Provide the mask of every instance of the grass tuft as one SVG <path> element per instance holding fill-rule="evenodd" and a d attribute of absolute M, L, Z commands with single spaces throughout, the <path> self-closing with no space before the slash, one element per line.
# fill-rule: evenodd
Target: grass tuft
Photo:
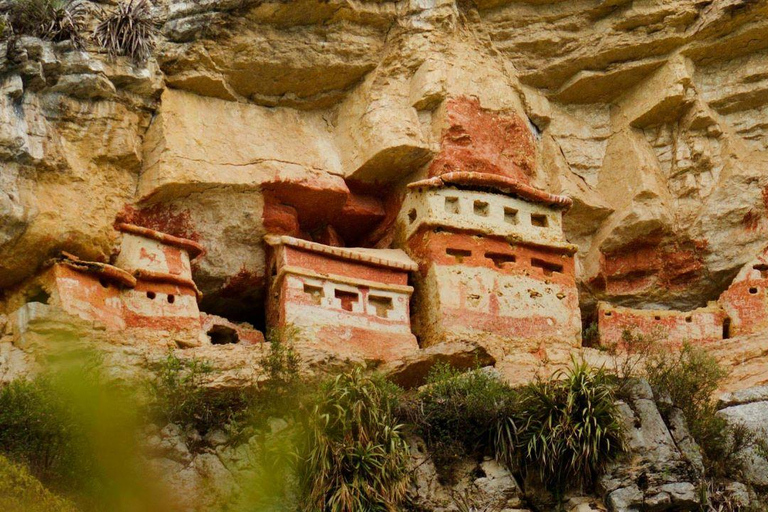
<path fill-rule="evenodd" d="M 336 512 L 371 511 L 395 511 L 404 503 L 409 480 L 409 449 L 393 412 L 396 404 L 397 387 L 380 377 L 366 375 L 362 368 L 356 368 L 325 383 L 321 388 L 316 402 L 304 419 L 297 446 L 299 492 L 304 510 Z"/>
<path fill-rule="evenodd" d="M 28 35 L 55 42 L 70 41 L 76 49 L 82 49 L 84 45 L 83 33 L 86 25 L 86 10 L 81 0 L 12 0 L 5 10 L 7 21 L 4 31 L 4 35 Z"/>
<path fill-rule="evenodd" d="M 94 31 L 94 40 L 98 45 L 106 50 L 111 57 L 125 56 L 139 64 L 145 62 L 150 56 L 156 44 L 156 39 L 158 31 L 151 13 L 151 5 L 148 0 L 129 0 L 120 3 L 114 11 L 108 12 L 102 11 L 99 15 L 99 23 Z"/>

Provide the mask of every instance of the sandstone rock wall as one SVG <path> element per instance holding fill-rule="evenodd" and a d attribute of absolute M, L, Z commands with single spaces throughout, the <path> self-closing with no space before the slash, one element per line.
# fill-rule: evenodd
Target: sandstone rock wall
<path fill-rule="evenodd" d="M 582 306 L 590 314 L 596 297 L 626 305 L 692 308 L 718 296 L 741 265 L 766 242 L 766 136 L 763 118 L 767 104 L 768 38 L 764 37 L 766 6 L 763 2 L 724 0 L 534 2 L 486 0 L 468 4 L 442 0 L 362 2 L 190 2 L 162 0 L 153 7 L 163 29 L 155 55 L 144 67 L 107 59 L 95 47 L 84 53 L 24 36 L 3 61 L 1 155 L 4 160 L 0 206 L 0 287 L 14 286 L 59 248 L 107 261 L 114 242 L 110 226 L 120 211 L 135 209 L 181 235 L 194 236 L 211 250 L 195 271 L 212 310 L 254 315 L 241 300 L 262 300 L 250 285 L 263 285 L 264 193 L 272 186 L 291 187 L 294 202 L 344 203 L 351 191 L 398 197 L 401 184 L 420 174 L 439 151 L 443 130 L 466 121 L 448 118 L 444 107 L 449 98 L 469 97 L 483 108 L 517 115 L 535 136 L 535 158 L 527 169 L 535 183 L 574 196 L 575 206 L 564 220 L 569 240 L 579 245 Z"/>
<path fill-rule="evenodd" d="M 574 198 L 574 206 L 563 218 L 566 239 L 579 246 L 576 269 L 583 321 L 593 320 L 597 299 L 632 307 L 690 310 L 718 297 L 734 276 L 767 242 L 768 168 L 764 115 L 768 107 L 766 2 L 749 0 L 675 1 L 604 0 L 554 1 L 488 0 L 461 3 L 451 0 L 253 2 L 156 0 L 152 9 L 162 29 L 151 60 L 139 66 L 122 57 L 113 61 L 90 43 L 83 51 L 25 36 L 2 44 L 0 100 L 0 293 L 7 294 L 62 249 L 89 260 L 109 262 L 117 246 L 113 222 L 124 220 L 197 241 L 209 250 L 192 269 L 203 295 L 203 311 L 263 325 L 266 233 L 286 234 L 332 244 L 387 247 L 392 245 L 393 225 L 408 182 L 460 168 L 516 166 L 521 181 Z"/>

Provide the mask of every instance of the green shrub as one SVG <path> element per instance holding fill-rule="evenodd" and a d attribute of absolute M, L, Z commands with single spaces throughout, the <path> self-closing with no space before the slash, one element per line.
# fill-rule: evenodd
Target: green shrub
<path fill-rule="evenodd" d="M 82 49 L 84 42 L 83 34 L 86 24 L 86 11 L 83 3 L 79 0 L 12 0 L 5 10 L 8 25 L 14 35 L 28 35 L 51 41 L 64 41 L 69 40 L 75 48 Z"/>
<path fill-rule="evenodd" d="M 270 348 L 261 360 L 260 364 L 266 375 L 266 382 L 260 387 L 257 406 L 260 416 L 272 416 L 283 417 L 297 407 L 306 384 L 302 379 L 300 373 L 300 359 L 289 343 L 281 341 L 281 337 L 271 333 L 269 337 Z"/>
<path fill-rule="evenodd" d="M 25 464 L 46 485 L 69 497 L 83 510 L 125 510 L 126 503 L 145 506 L 144 510 L 167 510 L 163 489 L 158 489 L 157 482 L 148 482 L 136 441 L 138 429 L 135 387 L 120 385 L 108 380 L 101 371 L 99 358 L 86 353 L 85 357 L 61 358 L 41 376 L 29 381 L 16 379 L 0 391 L 0 448 L 12 461 Z"/>
<path fill-rule="evenodd" d="M 317 401 L 304 415 L 297 445 L 298 478 L 299 492 L 304 510 L 340 512 L 367 511 L 394 511 L 404 502 L 409 479 L 409 449 L 393 412 L 397 401 L 398 388 L 379 377 L 366 375 L 361 367 L 350 372 L 342 374 L 324 384 L 319 391 Z"/>
<path fill-rule="evenodd" d="M 516 447 L 521 466 L 537 470 L 543 483 L 558 496 L 568 487 L 590 485 L 604 469 L 607 463 L 614 459 L 625 447 L 622 417 L 616 404 L 615 391 L 615 381 L 602 369 L 591 368 L 584 362 L 574 361 L 570 370 L 557 372 L 548 380 L 536 380 L 521 390 L 519 410 L 515 423 L 517 440 Z M 504 459 L 512 455 L 502 455 Z"/>
<path fill-rule="evenodd" d="M 212 390 L 205 387 L 204 383 L 207 376 L 216 370 L 208 363 L 194 358 L 187 360 L 180 359 L 171 351 L 165 359 L 156 369 L 154 378 L 148 382 L 150 397 L 148 409 L 149 420 L 158 424 L 172 423 L 180 426 L 193 428 L 203 435 L 212 429 L 224 427 L 240 419 L 246 414 L 253 402 L 254 391 L 250 389 Z"/>
<path fill-rule="evenodd" d="M 99 14 L 99 23 L 94 31 L 94 38 L 97 44 L 106 50 L 111 57 L 127 56 L 137 63 L 142 63 L 149 58 L 156 43 L 157 29 L 151 14 L 151 5 L 148 0 L 128 0 L 120 3 L 114 11 L 107 13 L 103 12 Z"/>
<path fill-rule="evenodd" d="M 692 436 L 699 443 L 709 470 L 715 470 L 717 466 L 726 461 L 731 448 L 726 420 L 716 415 L 717 411 L 713 396 L 727 374 L 714 357 L 702 348 L 685 343 L 679 352 L 658 351 L 646 360 L 645 367 L 648 380 L 657 397 L 668 397 L 673 405 L 682 411 Z M 668 412 L 662 406 L 662 413 Z"/>
<path fill-rule="evenodd" d="M 8 512 L 76 512 L 77 510 L 74 505 L 50 492 L 22 466 L 11 463 L 7 458 L 0 456 L 0 510 Z"/>
<path fill-rule="evenodd" d="M 406 407 L 406 418 L 416 426 L 418 432 L 425 441 L 440 477 L 445 481 L 453 481 L 455 464 L 468 456 L 477 456 L 492 452 L 496 436 L 496 425 L 514 412 L 515 393 L 494 374 L 479 370 L 465 373 L 453 369 L 447 365 L 436 365 L 429 374 L 427 384 Z"/>
<path fill-rule="evenodd" d="M 597 321 L 592 321 L 583 331 L 582 338 L 583 342 L 583 346 L 588 347 L 595 347 L 600 348 L 599 341 L 599 332 L 598 325 Z"/>
<path fill-rule="evenodd" d="M 77 455 L 84 441 L 77 427 L 76 419 L 63 396 L 59 393 L 50 377 L 41 377 L 34 380 L 15 380 L 0 391 L 0 450 L 8 456 L 29 466 L 34 475 L 48 482 L 69 483 L 83 470 L 84 460 Z"/>

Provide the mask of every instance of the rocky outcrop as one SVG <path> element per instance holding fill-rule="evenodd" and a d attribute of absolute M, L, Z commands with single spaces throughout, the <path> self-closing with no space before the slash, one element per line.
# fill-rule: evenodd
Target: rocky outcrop
<path fill-rule="evenodd" d="M 598 482 L 610 510 L 618 512 L 630 512 L 634 510 L 696 510 L 700 503 L 700 495 L 698 489 L 704 472 L 698 447 L 689 435 L 681 414 L 674 409 L 667 424 L 658 409 L 649 385 L 644 381 L 637 381 L 628 388 L 626 401 L 620 403 L 626 429 L 629 450 L 625 458 L 611 465 Z"/>
<path fill-rule="evenodd" d="M 742 482 L 761 489 L 768 487 L 768 452 L 766 452 L 766 440 L 768 440 L 768 387 L 760 386 L 725 394 L 720 398 L 718 415 L 726 420 L 732 429 L 734 460 L 738 467 Z"/>
<path fill-rule="evenodd" d="M 470 97 L 486 110 L 513 114 L 533 129 L 536 166 L 526 168 L 536 183 L 573 196 L 575 206 L 563 222 L 569 241 L 579 244 L 581 306 L 590 314 L 596 298 L 627 305 L 691 308 L 717 296 L 740 267 L 763 245 L 766 228 L 764 130 L 760 120 L 768 102 L 762 77 L 768 45 L 760 36 L 766 7 L 758 2 L 723 0 L 707 3 L 686 0 L 638 5 L 625 1 L 591 4 L 496 0 L 477 2 L 471 7 L 445 0 L 421 2 L 255 2 L 162 0 L 152 10 L 163 27 L 155 56 L 143 67 L 121 59 L 112 62 L 91 45 L 82 51 L 24 36 L 15 41 L 5 60 L 0 153 L 7 163 L 0 179 L 0 286 L 13 286 L 60 247 L 88 259 L 108 259 L 114 242 L 108 227 L 127 206 L 180 235 L 193 235 L 210 249 L 195 271 L 210 312 L 252 319 L 259 314 L 249 304 L 263 301 L 264 253 L 261 237 L 275 208 L 313 230 L 333 221 L 329 215 L 311 225 L 316 213 L 291 210 L 314 201 L 334 208 L 342 226 L 363 222 L 363 229 L 346 237 L 376 244 L 387 229 L 375 227 L 391 206 L 379 205 L 363 218 L 344 207 L 353 193 L 392 194 L 396 204 L 400 183 L 419 173 L 440 150 L 443 129 L 456 122 L 443 109 L 447 98 Z"/>

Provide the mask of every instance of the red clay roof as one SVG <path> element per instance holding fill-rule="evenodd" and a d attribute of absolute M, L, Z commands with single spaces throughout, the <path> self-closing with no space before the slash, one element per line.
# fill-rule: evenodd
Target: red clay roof
<path fill-rule="evenodd" d="M 153 239 L 165 244 L 181 248 L 185 250 L 189 253 L 190 259 L 195 259 L 205 253 L 204 247 L 195 241 L 178 237 L 136 225 L 125 223 L 119 223 L 114 227 L 120 231 Z"/>
<path fill-rule="evenodd" d="M 493 189 L 502 193 L 519 197 L 534 202 L 541 203 L 566 210 L 570 208 L 573 203 L 572 199 L 566 196 L 551 194 L 542 190 L 507 177 L 485 173 L 465 172 L 452 172 L 410 183 L 408 188 L 437 188 L 452 185 L 462 188 L 479 189 Z"/>

